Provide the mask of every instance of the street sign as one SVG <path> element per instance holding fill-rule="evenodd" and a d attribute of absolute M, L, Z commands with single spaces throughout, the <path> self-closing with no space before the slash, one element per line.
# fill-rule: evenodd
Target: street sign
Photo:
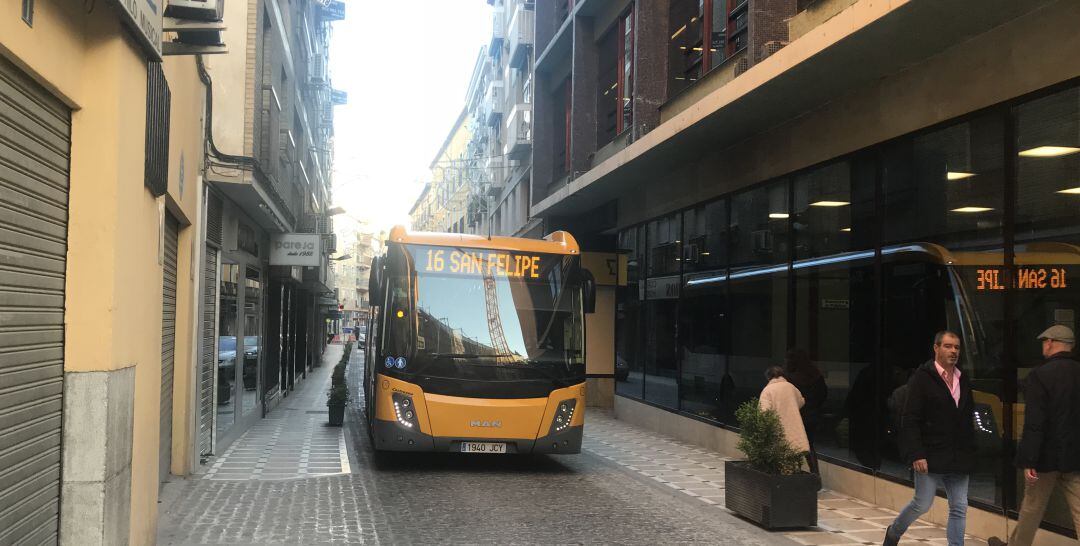
<path fill-rule="evenodd" d="M 331 0 L 327 6 L 323 8 L 322 13 L 324 18 L 329 21 L 339 21 L 345 18 L 345 3 L 337 0 Z"/>
<path fill-rule="evenodd" d="M 111 0 L 111 2 L 120 8 L 122 20 L 135 36 L 138 42 L 150 53 L 153 60 L 160 60 L 162 51 L 162 37 L 163 15 L 162 11 L 159 7 L 160 0 Z"/>

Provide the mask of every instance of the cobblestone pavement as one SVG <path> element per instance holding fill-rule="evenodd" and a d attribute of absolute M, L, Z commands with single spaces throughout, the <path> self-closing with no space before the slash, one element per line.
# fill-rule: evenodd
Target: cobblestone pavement
<path fill-rule="evenodd" d="M 371 452 L 357 402 L 348 412 L 345 432 L 352 473 L 271 480 L 271 472 L 209 472 L 165 485 L 159 522 L 159 544 L 452 544 L 552 543 L 674 544 L 689 543 L 753 546 L 797 543 L 779 534 L 769 534 L 701 499 L 719 497 L 713 491 L 702 491 L 697 497 L 631 467 L 605 447 L 600 436 L 595 439 L 592 416 L 587 426 L 588 449 L 579 455 L 534 457 L 469 456 L 460 454 L 387 454 L 376 457 Z M 322 427 L 322 416 L 313 420 L 270 416 L 284 423 L 278 441 L 288 434 L 297 441 L 311 436 L 292 427 Z M 326 390 L 317 373 L 295 392 L 297 401 L 310 395 L 312 400 Z M 594 412 L 596 433 L 632 428 Z M 676 464 L 683 447 L 656 436 L 651 446 L 667 446 L 671 464 Z M 362 357 L 354 355 L 349 371 L 351 390 L 356 395 Z M 716 466 L 722 460 L 706 452 L 691 454 Z M 722 491 L 722 477 L 700 482 Z M 283 404 L 275 412 L 288 412 L 289 405 Z"/>

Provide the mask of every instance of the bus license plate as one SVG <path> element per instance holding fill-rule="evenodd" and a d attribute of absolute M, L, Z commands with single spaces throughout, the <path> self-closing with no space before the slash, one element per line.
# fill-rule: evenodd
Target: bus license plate
<path fill-rule="evenodd" d="M 461 445 L 461 453 L 479 453 L 502 454 L 506 454 L 506 443 L 474 442 L 463 442 Z"/>

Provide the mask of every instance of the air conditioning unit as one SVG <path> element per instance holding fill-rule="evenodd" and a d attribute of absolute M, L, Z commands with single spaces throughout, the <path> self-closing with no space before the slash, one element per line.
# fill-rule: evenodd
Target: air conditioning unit
<path fill-rule="evenodd" d="M 223 18 L 224 10 L 224 0 L 169 0 L 164 15 L 167 17 L 200 21 L 219 21 Z"/>

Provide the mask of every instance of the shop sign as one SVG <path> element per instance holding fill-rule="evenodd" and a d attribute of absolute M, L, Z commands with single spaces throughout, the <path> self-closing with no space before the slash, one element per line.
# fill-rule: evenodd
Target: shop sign
<path fill-rule="evenodd" d="M 315 234 L 286 233 L 273 235 L 271 239 L 270 265 L 317 267 L 321 265 L 321 235 Z"/>
<path fill-rule="evenodd" d="M 120 7 L 123 21 L 131 30 L 140 43 L 152 53 L 153 60 L 160 60 L 162 49 L 162 27 L 163 19 L 162 15 L 163 0 L 110 0 Z"/>
<path fill-rule="evenodd" d="M 677 275 L 676 276 L 660 277 L 647 279 L 645 285 L 645 300 L 651 300 L 676 299 L 679 297 L 679 285 L 680 279 Z"/>

